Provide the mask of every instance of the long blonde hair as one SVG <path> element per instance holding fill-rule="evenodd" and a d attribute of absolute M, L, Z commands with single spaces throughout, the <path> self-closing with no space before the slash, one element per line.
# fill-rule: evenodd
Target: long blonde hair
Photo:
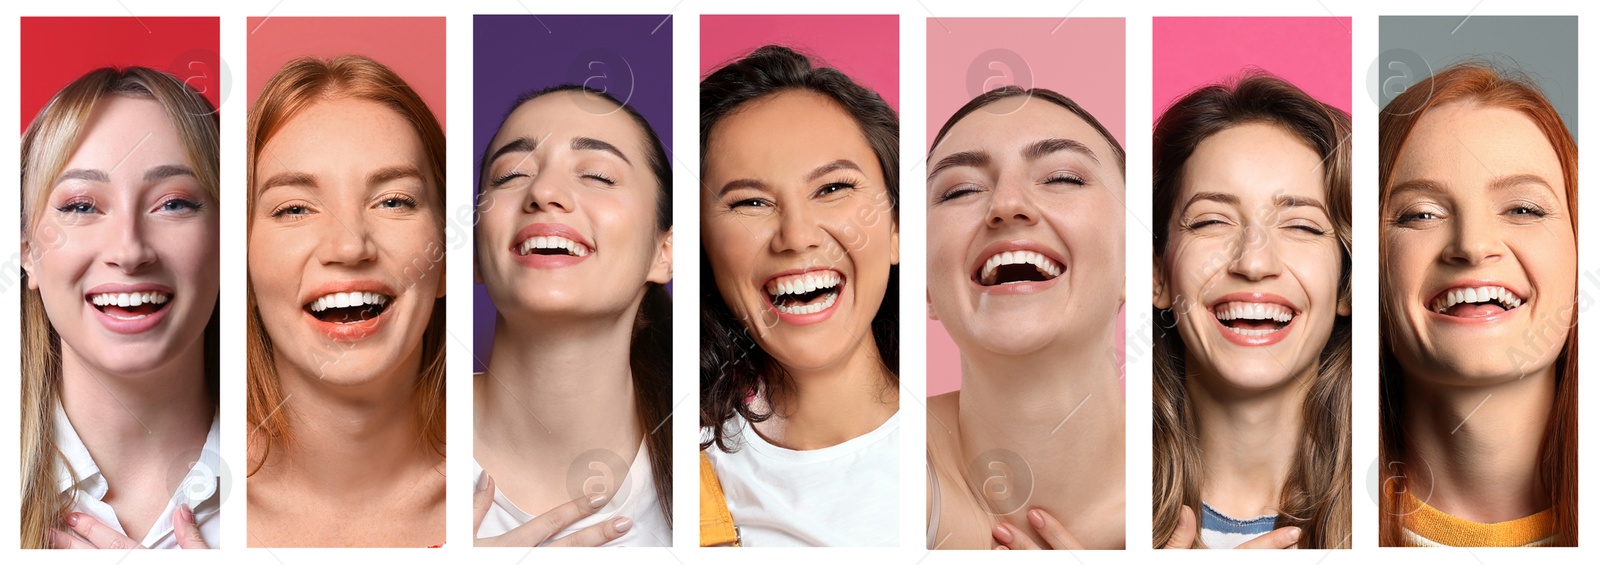
<path fill-rule="evenodd" d="M 247 138 L 247 195 L 248 225 L 253 225 L 257 195 L 255 187 L 257 160 L 265 143 L 298 113 L 318 101 L 353 98 L 381 103 L 407 120 L 423 144 L 432 175 L 429 180 L 440 202 L 444 202 L 445 138 L 441 126 L 422 98 L 389 68 L 363 55 L 344 55 L 328 60 L 304 56 L 289 62 L 268 81 L 248 115 Z M 283 446 L 293 441 L 274 360 L 272 342 L 264 327 L 252 283 L 247 292 L 247 414 L 252 431 L 248 440 L 249 477 L 259 471 L 274 445 Z M 437 298 L 422 339 L 423 365 L 412 392 L 419 408 L 416 418 L 428 444 L 440 457 L 444 457 L 445 433 L 445 298 Z M 438 210 L 442 226 L 443 209 Z"/>
<path fill-rule="evenodd" d="M 38 203 L 46 198 L 86 131 L 92 113 L 103 100 L 118 97 L 152 100 L 160 105 L 177 130 L 187 161 L 209 198 L 219 199 L 218 120 L 215 110 L 206 98 L 169 74 L 143 67 L 105 68 L 93 70 L 61 89 L 37 115 L 22 136 L 21 161 L 22 234 L 27 238 L 45 208 Z M 28 289 L 28 273 L 22 273 L 21 410 L 21 546 L 26 549 L 49 548 L 48 531 L 59 526 L 76 493 L 60 493 L 54 466 L 62 457 L 54 438 L 54 413 L 61 400 L 61 339 L 49 321 L 39 290 Z M 218 310 L 215 306 L 204 332 L 206 380 L 213 404 L 217 403 L 218 363 Z"/>

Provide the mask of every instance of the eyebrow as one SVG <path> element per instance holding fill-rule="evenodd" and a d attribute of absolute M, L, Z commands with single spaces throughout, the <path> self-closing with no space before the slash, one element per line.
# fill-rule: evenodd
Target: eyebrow
<path fill-rule="evenodd" d="M 1490 189 L 1503 189 L 1526 184 L 1534 184 L 1542 186 L 1554 193 L 1557 190 L 1547 180 L 1539 175 L 1525 173 L 1521 174 L 1509 175 L 1495 178 L 1489 184 Z"/>
<path fill-rule="evenodd" d="M 1029 145 L 1024 151 L 1024 156 L 1030 160 L 1035 160 L 1054 153 L 1065 151 L 1083 154 L 1098 165 L 1100 161 L 1093 151 L 1086 145 L 1075 140 L 1062 138 L 1051 138 L 1037 141 Z"/>
<path fill-rule="evenodd" d="M 273 176 L 262 182 L 260 190 L 263 192 L 274 187 L 285 186 L 295 186 L 314 187 L 319 185 L 315 176 L 307 173 L 297 172 L 285 172 Z"/>
<path fill-rule="evenodd" d="M 63 172 L 57 179 L 57 184 L 69 180 L 82 180 L 94 182 L 106 183 L 110 182 L 108 174 L 104 171 L 89 169 L 72 169 Z"/>
<path fill-rule="evenodd" d="M 972 167 L 987 167 L 991 161 L 990 156 L 985 151 L 965 151 L 952 154 L 941 159 L 937 163 L 930 171 L 928 175 L 930 179 L 935 177 L 946 169 L 965 166 Z"/>
<path fill-rule="evenodd" d="M 517 152 L 532 152 L 537 146 L 537 142 L 527 137 L 520 137 L 502 146 L 491 154 L 485 163 L 491 163 L 506 154 Z"/>
<path fill-rule="evenodd" d="M 1488 182 L 1488 188 L 1492 190 L 1500 190 L 1526 184 L 1533 184 L 1545 187 L 1553 193 L 1557 189 L 1539 175 L 1524 173 L 1497 177 Z M 1389 192 L 1389 198 L 1408 192 L 1421 192 L 1435 194 L 1444 194 L 1450 192 L 1443 184 L 1436 181 L 1424 179 L 1413 179 L 1396 185 Z"/>
<path fill-rule="evenodd" d="M 1237 196 L 1230 194 L 1218 192 L 1202 192 L 1194 194 L 1181 209 L 1185 211 L 1196 203 L 1202 201 L 1210 201 L 1228 205 L 1232 205 L 1236 206 L 1241 202 Z"/>
<path fill-rule="evenodd" d="M 1310 207 L 1314 208 L 1322 212 L 1324 216 L 1331 217 L 1326 205 L 1321 201 L 1317 199 L 1290 195 L 1279 195 L 1273 200 L 1278 208 Z"/>
<path fill-rule="evenodd" d="M 575 151 L 582 151 L 587 150 L 607 152 L 613 154 L 621 159 L 630 166 L 632 166 L 631 161 L 615 146 L 602 140 L 586 137 L 576 137 L 571 140 L 570 148 Z"/>
<path fill-rule="evenodd" d="M 162 165 L 148 169 L 143 178 L 144 183 L 152 183 L 175 176 L 196 176 L 191 168 L 181 165 Z M 69 180 L 83 180 L 93 182 L 110 183 L 108 172 L 92 169 L 72 169 L 62 173 L 57 180 L 57 184 Z"/>
<path fill-rule="evenodd" d="M 413 178 L 421 181 L 423 177 L 420 171 L 415 165 L 399 165 L 386 167 L 373 172 L 368 177 L 368 185 L 377 185 L 404 178 Z"/>

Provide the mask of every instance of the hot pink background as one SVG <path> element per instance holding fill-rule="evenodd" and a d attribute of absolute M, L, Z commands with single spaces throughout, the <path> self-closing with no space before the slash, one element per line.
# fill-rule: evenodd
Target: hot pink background
<path fill-rule="evenodd" d="M 1070 18 L 1063 23 L 1060 18 L 943 18 L 928 20 L 927 144 L 931 144 L 935 135 L 953 113 L 981 92 L 972 92 L 968 82 L 968 71 L 978 57 L 992 49 L 1006 49 L 1020 56 L 1027 69 L 1012 69 L 1005 65 L 990 66 L 984 76 L 1004 75 L 988 83 L 989 88 L 1012 84 L 1050 89 L 1071 98 L 1102 123 L 1121 142 L 1125 142 L 1125 43 L 1124 20 L 1117 18 Z M 939 321 L 927 320 L 927 395 L 934 396 L 961 388 L 960 352 Z M 1120 362 L 1123 351 L 1124 316 L 1118 316 L 1117 347 Z M 918 171 L 915 180 L 921 180 L 926 171 Z M 1031 76 L 1031 84 L 1020 80 Z"/>
<path fill-rule="evenodd" d="M 768 44 L 782 45 L 813 58 L 814 65 L 834 67 L 880 95 L 892 108 L 899 109 L 898 15 L 702 15 L 701 20 L 701 42 L 700 73 L 702 78 L 718 68 Z"/>
<path fill-rule="evenodd" d="M 445 19 L 441 17 L 335 17 L 319 18 L 297 17 L 248 18 L 245 30 L 248 34 L 247 103 L 253 106 L 263 85 L 286 63 L 299 56 L 310 55 L 326 59 L 347 54 L 365 55 L 390 68 L 424 99 L 441 125 L 445 126 L 445 94 L 446 66 Z"/>
<path fill-rule="evenodd" d="M 1347 17 L 1255 18 L 1194 18 L 1158 17 L 1153 20 L 1153 120 L 1158 120 L 1165 109 L 1182 96 L 1199 87 L 1236 78 L 1248 67 L 1258 67 L 1294 84 L 1315 98 L 1347 112 L 1351 111 L 1351 19 Z"/>

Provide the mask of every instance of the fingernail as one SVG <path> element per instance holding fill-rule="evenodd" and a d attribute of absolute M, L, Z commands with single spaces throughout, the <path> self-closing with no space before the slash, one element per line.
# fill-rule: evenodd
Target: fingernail
<path fill-rule="evenodd" d="M 492 477 L 485 472 L 482 479 L 478 483 L 475 491 L 480 493 L 486 491 L 492 483 Z"/>
<path fill-rule="evenodd" d="M 615 530 L 620 533 L 624 533 L 628 531 L 633 527 L 634 523 L 630 518 L 619 518 L 614 521 L 613 524 Z"/>
<path fill-rule="evenodd" d="M 180 505 L 179 510 L 181 520 L 187 524 L 193 524 L 195 520 L 191 507 L 186 503 Z"/>
<path fill-rule="evenodd" d="M 993 530 L 993 536 L 1004 544 L 1010 544 L 1013 540 L 1012 535 L 1004 525 L 996 525 Z"/>
<path fill-rule="evenodd" d="M 589 497 L 588 501 L 592 509 L 600 509 L 605 503 L 606 497 L 602 495 L 596 494 Z"/>
<path fill-rule="evenodd" d="M 1288 533 L 1288 537 L 1290 542 L 1297 542 L 1300 538 L 1302 532 L 1300 528 L 1296 527 L 1291 529 Z"/>
<path fill-rule="evenodd" d="M 1004 545 L 1000 545 L 995 548 L 997 550 L 1009 550 L 1009 548 L 1008 547 Z"/>
<path fill-rule="evenodd" d="M 1045 526 L 1043 516 L 1041 511 L 1037 509 L 1028 511 L 1028 519 L 1030 524 L 1037 530 L 1042 530 Z"/>
<path fill-rule="evenodd" d="M 67 523 L 71 526 L 76 526 L 79 520 L 79 513 L 69 513 L 66 518 Z"/>

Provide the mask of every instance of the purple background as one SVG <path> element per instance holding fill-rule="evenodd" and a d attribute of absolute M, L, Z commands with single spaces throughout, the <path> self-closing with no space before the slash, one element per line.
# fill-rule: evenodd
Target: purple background
<path fill-rule="evenodd" d="M 650 123 L 672 156 L 671 107 L 672 23 L 666 15 L 478 15 L 474 16 L 473 153 L 474 176 L 471 191 L 478 186 L 478 163 L 503 118 L 520 94 L 566 83 L 583 84 L 609 92 L 641 113 Z M 490 352 L 496 312 L 481 284 L 473 285 L 474 332 L 473 336 L 474 372 L 482 372 Z M 603 63 L 589 68 L 594 60 Z"/>

